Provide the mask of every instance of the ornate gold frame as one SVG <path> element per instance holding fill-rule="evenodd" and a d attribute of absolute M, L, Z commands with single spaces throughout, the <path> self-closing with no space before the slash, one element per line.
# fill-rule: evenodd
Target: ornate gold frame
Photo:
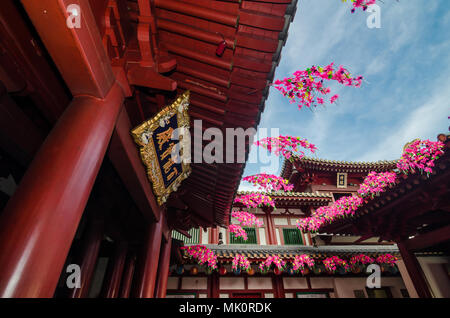
<path fill-rule="evenodd" d="M 189 129 L 190 125 L 190 121 L 188 111 L 190 92 L 186 91 L 181 95 L 170 105 L 166 107 L 154 117 L 135 128 L 131 131 L 134 141 L 139 145 L 141 158 L 146 168 L 148 177 L 152 184 L 159 205 L 165 204 L 170 194 L 178 189 L 182 181 L 190 175 L 191 171 L 190 163 L 182 161 L 181 163 L 182 169 L 181 174 L 177 176 L 175 180 L 166 187 L 165 186 L 154 143 L 151 137 L 154 131 L 175 114 L 177 114 L 178 129 L 182 127 Z"/>

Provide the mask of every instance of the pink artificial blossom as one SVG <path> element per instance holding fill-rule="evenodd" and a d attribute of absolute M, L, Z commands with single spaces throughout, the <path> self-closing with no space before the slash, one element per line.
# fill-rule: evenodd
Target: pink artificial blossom
<path fill-rule="evenodd" d="M 310 143 L 305 139 L 299 137 L 287 136 L 280 136 L 278 137 L 267 137 L 255 142 L 254 144 L 266 148 L 269 152 L 273 152 L 277 156 L 281 154 L 283 156 L 288 160 L 293 161 L 292 155 L 298 151 L 299 151 L 298 156 L 300 160 L 305 155 L 304 152 L 299 150 L 299 147 L 303 148 L 308 149 L 313 153 L 317 150 L 316 146 Z"/>
<path fill-rule="evenodd" d="M 263 206 L 266 206 L 275 207 L 275 205 L 272 199 L 268 196 L 258 192 L 254 193 L 251 193 L 239 196 L 234 199 L 234 203 L 241 203 L 248 208 L 255 208 Z"/>
<path fill-rule="evenodd" d="M 236 254 L 232 261 L 232 269 L 236 271 L 236 270 L 241 269 L 248 271 L 250 267 L 250 263 L 246 257 L 240 254 Z"/>
<path fill-rule="evenodd" d="M 246 226 L 254 226 L 259 227 L 263 226 L 263 225 L 262 221 L 257 219 L 257 217 L 253 214 L 248 212 L 242 211 L 233 211 L 232 213 L 232 217 L 237 219 L 241 225 Z"/>
<path fill-rule="evenodd" d="M 397 164 L 397 168 L 406 174 L 410 172 L 414 173 L 416 169 L 429 173 L 431 173 L 434 166 L 435 160 L 439 159 L 440 156 L 444 154 L 444 143 L 440 141 L 433 142 L 429 140 L 416 140 L 408 145 L 404 151 L 400 159 Z"/>
<path fill-rule="evenodd" d="M 291 191 L 294 186 L 285 179 L 275 175 L 262 173 L 254 175 L 245 177 L 241 180 L 251 183 L 256 186 L 258 186 L 260 190 L 267 192 L 278 191 L 282 189 L 286 192 Z"/>
<path fill-rule="evenodd" d="M 273 263 L 279 270 L 282 270 L 286 264 L 284 260 L 282 260 L 279 256 L 273 255 L 275 256 L 268 256 L 265 261 L 260 264 L 259 266 L 259 270 L 262 272 L 269 271 Z"/>
<path fill-rule="evenodd" d="M 301 273 L 304 274 L 306 265 L 307 266 L 311 269 L 313 268 L 315 263 L 313 258 L 305 254 L 301 254 L 303 255 L 296 255 L 293 262 L 293 266 L 292 269 L 296 272 L 300 270 Z"/>
<path fill-rule="evenodd" d="M 232 224 L 228 226 L 228 229 L 230 233 L 235 234 L 233 235 L 237 238 L 242 237 L 244 241 L 247 241 L 248 237 L 246 232 L 241 226 L 233 224 Z"/>
<path fill-rule="evenodd" d="M 274 81 L 274 87 L 278 90 L 285 96 L 289 98 L 291 103 L 297 102 L 298 108 L 316 106 L 316 104 L 323 104 L 324 101 L 322 97 L 317 97 L 316 94 L 327 95 L 332 91 L 329 88 L 324 86 L 324 81 L 329 81 L 333 80 L 343 85 L 347 86 L 360 87 L 362 83 L 363 77 L 359 76 L 353 77 L 348 70 L 341 66 L 337 69 L 334 68 L 334 62 L 324 67 L 320 67 L 313 66 L 304 70 L 299 70 L 293 73 L 292 77 L 287 77 L 282 80 L 278 80 Z M 329 101 L 333 104 L 337 99 L 339 95 L 333 95 Z"/>
<path fill-rule="evenodd" d="M 209 249 L 202 245 L 193 245 L 191 246 L 186 246 L 180 247 L 180 249 L 185 250 L 189 257 L 196 259 L 200 265 L 207 263 L 207 266 L 212 269 L 217 269 L 217 256 Z"/>

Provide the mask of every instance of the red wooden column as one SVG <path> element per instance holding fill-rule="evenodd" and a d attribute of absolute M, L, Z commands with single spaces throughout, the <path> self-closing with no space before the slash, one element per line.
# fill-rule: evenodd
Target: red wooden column
<path fill-rule="evenodd" d="M 86 298 L 88 295 L 92 277 L 95 267 L 98 256 L 99 250 L 103 236 L 103 221 L 101 218 L 97 218 L 93 217 L 90 221 L 88 226 L 87 231 L 82 250 L 81 260 L 80 264 L 81 276 L 81 281 L 80 288 L 75 288 L 71 291 L 70 298 Z"/>
<path fill-rule="evenodd" d="M 133 253 L 127 261 L 122 281 L 122 285 L 120 293 L 120 297 L 123 298 L 129 298 L 131 290 L 135 268 L 136 261 L 136 257 Z"/>
<path fill-rule="evenodd" d="M 266 229 L 268 236 L 268 242 L 266 242 L 270 245 L 276 245 L 276 236 L 275 229 L 271 213 L 273 210 L 273 208 L 272 207 L 266 208 L 268 207 L 264 207 L 263 210 L 265 212 L 266 216 L 267 223 L 266 225 Z"/>
<path fill-rule="evenodd" d="M 112 261 L 111 266 L 109 266 L 107 279 L 104 285 L 103 293 L 103 297 L 108 298 L 115 298 L 119 297 L 119 292 L 127 254 L 127 242 L 119 242 L 117 246 L 115 251 L 114 256 L 111 261 Z"/>
<path fill-rule="evenodd" d="M 215 226 L 210 228 L 210 236 L 209 240 L 210 244 L 218 244 L 218 233 L 217 226 L 216 228 Z"/>
<path fill-rule="evenodd" d="M 28 169 L 15 194 L 9 201 L 0 218 L 0 297 L 52 297 L 81 217 L 105 153 L 123 97 L 122 89 L 116 83 L 104 100 L 86 96 L 75 98 L 71 103 L 49 135 Z"/>
<path fill-rule="evenodd" d="M 426 281 L 424 277 L 419 263 L 413 252 L 410 251 L 406 248 L 405 243 L 396 243 L 399 249 L 406 268 L 418 295 L 421 298 L 432 298 L 431 294 Z"/>
<path fill-rule="evenodd" d="M 43 0 L 39 1 L 21 0 L 25 9 L 70 90 L 74 98 L 59 119 L 34 158 L 14 195 L 9 201 L 0 218 L 0 297 L 52 297 L 82 214 L 103 159 L 120 109 L 124 99 L 123 89 L 127 83 L 118 84 L 108 58 L 103 48 L 101 37 L 88 1 L 79 2 L 81 13 L 81 27 L 70 29 L 66 25 L 67 7 L 72 0 Z"/>
<path fill-rule="evenodd" d="M 171 250 L 172 240 L 169 233 L 169 239 L 163 242 L 162 244 L 159 263 L 158 274 L 155 296 L 157 298 L 165 298 L 166 294 L 169 271 L 170 263 Z"/>
<path fill-rule="evenodd" d="M 161 246 L 163 223 L 165 220 L 165 211 L 160 214 L 160 220 L 149 225 L 146 241 L 145 249 L 142 255 L 142 260 L 140 273 L 138 281 L 138 285 L 136 293 L 136 297 L 141 298 L 153 298 L 154 296 L 155 285 L 159 259 L 160 250 Z"/>

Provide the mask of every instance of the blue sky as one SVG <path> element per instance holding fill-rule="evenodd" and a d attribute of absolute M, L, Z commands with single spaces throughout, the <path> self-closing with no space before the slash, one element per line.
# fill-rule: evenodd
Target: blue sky
<path fill-rule="evenodd" d="M 310 110 L 306 108 L 299 110 L 272 87 L 258 128 L 280 128 L 280 134 L 304 137 L 317 146 L 318 150 L 313 157 L 334 160 L 361 161 L 391 160 L 400 158 L 404 144 L 416 138 L 435 140 L 438 133 L 448 133 L 450 109 L 450 0 L 385 0 L 381 4 L 381 28 L 368 29 L 366 22 L 369 13 L 358 10 L 353 15 L 350 11 L 350 5 L 337 0 L 299 0 L 296 15 L 289 29 L 289 35 L 278 67 L 275 74 L 275 80 L 291 75 L 294 71 L 316 65 L 324 66 L 332 62 L 347 68 L 355 75 L 363 75 L 366 81 L 361 88 L 344 87 L 330 85 L 332 92 L 341 95 L 337 104 L 329 104 Z M 262 172 L 279 174 L 281 167 L 281 158 L 278 167 L 269 167 L 256 163 L 247 163 L 243 176 Z M 242 181 L 239 190 L 251 190 L 252 186 Z M 252 146 L 251 155 L 255 154 L 256 146 Z"/>

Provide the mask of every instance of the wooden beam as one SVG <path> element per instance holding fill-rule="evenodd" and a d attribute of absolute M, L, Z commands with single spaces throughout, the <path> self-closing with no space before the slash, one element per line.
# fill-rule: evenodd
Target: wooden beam
<path fill-rule="evenodd" d="M 443 242 L 450 241 L 450 224 L 439 229 L 423 234 L 417 236 L 411 239 L 404 242 L 406 248 L 411 251 L 415 251 L 436 245 Z"/>
<path fill-rule="evenodd" d="M 413 252 L 412 252 L 406 247 L 405 243 L 401 242 L 402 243 L 396 243 L 399 249 L 407 270 L 410 276 L 415 289 L 417 293 L 420 298 L 431 298 L 432 296 L 429 289 L 426 281 L 423 274 L 419 263 Z"/>
<path fill-rule="evenodd" d="M 151 221 L 154 219 L 159 220 L 161 210 L 157 203 L 148 180 L 146 172 L 141 160 L 136 146 L 131 136 L 130 132 L 132 128 L 125 108 L 123 108 L 116 123 L 116 128 L 112 137 L 108 153 L 110 159 L 127 189 L 141 212 L 147 220 Z"/>

